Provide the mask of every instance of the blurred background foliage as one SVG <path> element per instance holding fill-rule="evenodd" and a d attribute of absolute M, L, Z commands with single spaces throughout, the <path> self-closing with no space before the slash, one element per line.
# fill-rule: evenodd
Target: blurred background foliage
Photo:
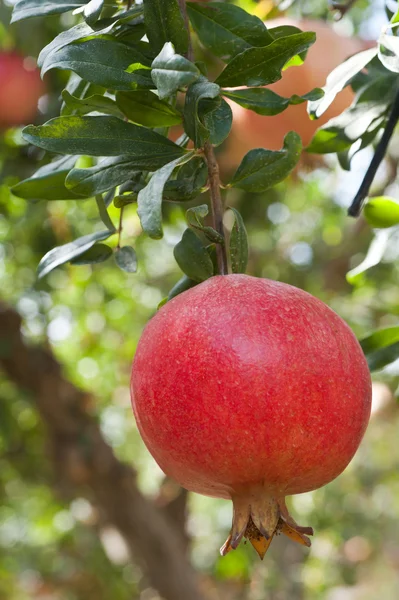
<path fill-rule="evenodd" d="M 104 434 L 119 458 L 136 466 L 140 488 L 149 496 L 156 499 L 163 476 L 138 436 L 130 406 L 129 379 L 131 362 L 142 328 L 181 275 L 173 259 L 173 248 L 185 228 L 184 212 L 177 204 L 165 209 L 165 238 L 157 242 L 143 236 L 134 206 L 125 208 L 123 241 L 134 244 L 140 261 L 137 274 L 122 273 L 112 261 L 98 266 L 63 266 L 39 282 L 35 273 L 38 262 L 49 249 L 92 231 L 99 220 L 94 199 L 83 201 L 27 202 L 12 195 L 8 187 L 32 173 L 43 159 L 43 152 L 24 143 L 18 128 L 3 132 L 0 142 L 0 279 L 1 299 L 15 306 L 24 319 L 23 331 L 26 341 L 49 345 L 72 382 L 95 396 L 95 411 Z M 187 527 L 191 540 L 191 557 L 210 598 L 252 600 L 346 600 L 397 599 L 399 586 L 399 453 L 397 441 L 399 417 L 395 394 L 399 381 L 399 361 L 374 374 L 374 397 L 372 421 L 358 454 L 343 475 L 325 488 L 293 498 L 291 504 L 300 522 L 314 526 L 316 534 L 310 551 L 277 539 L 262 564 L 247 544 L 222 559 L 217 552 L 231 525 L 231 506 L 225 501 L 190 495 Z M 56 485 L 46 454 L 43 426 L 29 397 L 0 374 L 0 598 L 6 600 L 155 600 L 159 597 L 130 558 L 122 537 L 116 530 L 101 525 L 95 507 L 84 498 L 65 498 Z M 313 164 L 305 163 L 291 178 L 264 194 L 230 193 L 228 203 L 239 208 L 245 220 L 251 246 L 249 274 L 276 279 L 301 287 L 326 302 L 349 323 L 359 338 L 376 328 L 397 325 L 399 312 L 399 243 L 392 243 L 380 264 L 370 270 L 354 288 L 344 279 L 347 271 L 362 261 L 373 234 L 366 221 L 347 218 L 346 211 L 371 155 L 368 149 L 357 156 L 350 174 L 342 172 L 333 157 Z M 74 18 L 71 14 L 9 25 L 11 9 L 8 2 L 0 2 L 0 46 L 4 49 L 15 48 L 32 57 Z M 384 16 L 384 3 L 360 0 L 336 27 L 342 32 L 376 38 Z M 65 83 L 65 73 L 53 71 L 47 79 L 48 95 L 42 100 L 38 123 L 56 115 L 60 106 L 59 93 Z M 279 3 L 289 16 L 309 15 L 333 21 L 326 2 L 300 0 Z M 271 2 L 244 0 L 235 3 L 264 17 L 270 10 Z M 382 165 L 376 185 L 384 189 L 387 178 L 387 166 Z M 390 177 L 390 195 L 398 195 L 398 184 Z M 393 141 L 390 158 L 397 161 L 398 141 Z M 111 206 L 110 213 L 116 220 L 118 211 Z"/>

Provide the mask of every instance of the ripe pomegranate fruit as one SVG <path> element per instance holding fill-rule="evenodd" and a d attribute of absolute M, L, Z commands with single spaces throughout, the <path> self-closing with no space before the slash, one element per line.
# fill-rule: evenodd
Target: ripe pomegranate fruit
<path fill-rule="evenodd" d="M 322 302 L 305 292 L 290 285 L 243 275 L 227 275 L 214 277 L 181 294 L 163 306 L 147 325 L 139 343 L 133 365 L 131 384 L 132 402 L 139 430 L 147 447 L 164 472 L 192 491 L 215 497 L 233 499 L 234 513 L 231 534 L 221 550 L 222 555 L 237 547 L 243 536 L 249 539 L 262 559 L 275 533 L 281 532 L 299 543 L 309 546 L 312 528 L 299 526 L 290 515 L 285 504 L 285 496 L 316 489 L 334 479 L 345 469 L 359 446 L 369 419 L 371 399 L 371 380 L 364 355 L 353 333 L 341 318 Z"/>
<path fill-rule="evenodd" d="M 29 123 L 35 118 L 38 108 L 38 100 L 45 93 L 46 89 L 45 85 L 41 79 L 40 74 L 33 59 L 27 58 L 16 52 L 0 52 L 0 129 Z"/>

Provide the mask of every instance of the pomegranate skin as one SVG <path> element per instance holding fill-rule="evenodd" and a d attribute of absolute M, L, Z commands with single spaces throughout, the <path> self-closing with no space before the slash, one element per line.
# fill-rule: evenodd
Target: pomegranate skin
<path fill-rule="evenodd" d="M 258 498 L 264 493 L 276 498 L 316 489 L 337 477 L 345 468 L 357 450 L 368 423 L 371 401 L 371 384 L 369 371 L 362 351 L 353 333 L 343 320 L 324 303 L 307 293 L 290 285 L 243 275 L 216 276 L 178 296 L 161 308 L 147 325 L 139 342 L 133 365 L 131 383 L 132 403 L 139 430 L 147 447 L 163 471 L 189 490 L 216 497 L 236 498 L 256 489 Z M 234 547 L 234 536 L 228 550 Z"/>

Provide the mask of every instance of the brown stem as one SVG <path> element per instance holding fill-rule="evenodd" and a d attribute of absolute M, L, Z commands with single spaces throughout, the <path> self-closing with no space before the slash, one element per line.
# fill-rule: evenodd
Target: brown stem
<path fill-rule="evenodd" d="M 186 29 L 188 33 L 188 50 L 186 56 L 187 60 L 193 61 L 194 56 L 191 37 L 190 32 L 189 20 L 188 18 L 186 4 L 186 0 L 178 0 L 179 6 L 185 22 Z"/>
<path fill-rule="evenodd" d="M 204 151 L 208 166 L 208 176 L 211 202 L 212 216 L 213 223 L 212 224 L 213 228 L 225 238 L 224 234 L 223 217 L 223 203 L 221 195 L 220 186 L 219 166 L 215 156 L 214 148 L 210 142 L 205 142 Z M 225 244 L 216 244 L 216 254 L 219 272 L 222 276 L 228 274 L 228 267 L 226 249 Z"/>

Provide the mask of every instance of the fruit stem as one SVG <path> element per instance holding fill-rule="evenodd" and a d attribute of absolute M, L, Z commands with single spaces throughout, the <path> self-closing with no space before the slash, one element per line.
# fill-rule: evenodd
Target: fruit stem
<path fill-rule="evenodd" d="M 223 203 L 220 188 L 220 184 L 219 167 L 216 158 L 213 146 L 208 140 L 204 147 L 204 152 L 208 166 L 208 175 L 212 215 L 212 226 L 225 240 L 223 220 Z M 219 274 L 224 275 L 228 274 L 228 268 L 226 248 L 226 244 L 220 244 L 216 244 L 216 255 Z"/>
<path fill-rule="evenodd" d="M 208 167 L 208 178 L 211 204 L 212 224 L 213 228 L 225 239 L 223 220 L 223 203 L 220 190 L 221 186 L 220 179 L 218 162 L 217 162 L 213 146 L 210 142 L 206 142 L 204 146 L 204 153 Z M 226 243 L 222 244 L 216 244 L 216 256 L 219 274 L 224 275 L 228 274 L 228 265 L 226 249 Z M 184 19 L 189 41 L 186 57 L 193 62 L 194 57 L 190 29 L 186 5 L 186 0 L 178 0 L 179 6 Z"/>

